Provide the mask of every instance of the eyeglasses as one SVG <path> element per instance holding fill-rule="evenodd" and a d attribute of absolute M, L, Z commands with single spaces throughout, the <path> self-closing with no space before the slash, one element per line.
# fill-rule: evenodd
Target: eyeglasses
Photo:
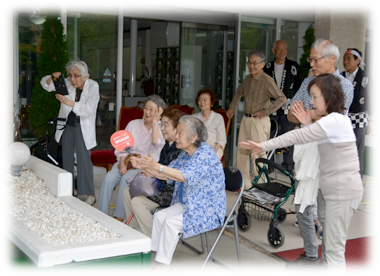
<path fill-rule="evenodd" d="M 319 58 L 312 58 L 308 57 L 306 58 L 309 63 L 311 63 L 313 60 L 315 64 L 316 64 L 319 62 L 317 61 L 323 58 L 327 57 L 329 56 L 323 56 Z"/>
<path fill-rule="evenodd" d="M 161 125 L 161 129 L 166 129 L 170 127 L 172 125 L 165 123 L 164 123 Z"/>
<path fill-rule="evenodd" d="M 75 75 L 77 74 L 72 75 L 70 74 L 66 77 L 68 77 L 68 79 L 76 78 L 74 79 L 81 77 L 81 75 Z"/>
<path fill-rule="evenodd" d="M 261 63 L 263 62 L 259 62 L 253 61 L 255 62 L 247 62 L 245 63 L 249 66 L 253 65 L 256 66 Z"/>

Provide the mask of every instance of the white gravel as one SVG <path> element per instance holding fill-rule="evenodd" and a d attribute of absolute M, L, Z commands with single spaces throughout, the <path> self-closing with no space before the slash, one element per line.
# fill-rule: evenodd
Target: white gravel
<path fill-rule="evenodd" d="M 121 236 L 78 211 L 74 210 L 61 200 L 50 193 L 43 180 L 39 179 L 33 171 L 24 168 L 20 176 L 15 177 L 11 176 L 8 184 L 10 197 L 10 211 L 13 216 L 24 223 L 29 229 L 35 232 L 48 243 L 52 245 L 60 245 L 82 243 L 118 238 Z"/>

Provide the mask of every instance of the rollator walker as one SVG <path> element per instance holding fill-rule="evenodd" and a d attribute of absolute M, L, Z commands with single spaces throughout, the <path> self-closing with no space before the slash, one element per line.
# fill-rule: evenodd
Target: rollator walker
<path fill-rule="evenodd" d="M 258 170 L 258 175 L 253 179 L 251 188 L 245 191 L 244 191 L 238 213 L 238 226 L 241 231 L 244 232 L 249 230 L 251 226 L 251 216 L 260 221 L 265 220 L 270 220 L 269 228 L 267 234 L 267 238 L 270 245 L 275 248 L 281 247 L 284 243 L 285 239 L 285 235 L 278 225 L 284 222 L 288 214 L 284 208 L 281 208 L 286 202 L 295 189 L 296 181 L 292 174 L 280 165 L 270 159 L 276 151 L 272 150 L 268 156 L 268 159 L 264 158 L 259 158 L 255 160 L 254 167 Z M 277 170 L 284 174 L 290 181 L 281 181 L 277 179 Z M 275 169 L 275 178 L 271 179 L 268 172 L 269 166 Z M 277 123 L 273 120 L 271 120 L 272 126 L 275 132 L 274 137 L 277 137 Z"/>

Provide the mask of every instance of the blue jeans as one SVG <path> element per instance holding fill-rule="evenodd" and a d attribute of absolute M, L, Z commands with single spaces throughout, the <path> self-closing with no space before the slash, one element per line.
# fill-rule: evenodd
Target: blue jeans
<path fill-rule="evenodd" d="M 117 198 L 116 207 L 113 216 L 125 219 L 126 217 L 125 209 L 123 199 L 123 192 L 125 188 L 130 185 L 126 181 L 131 177 L 136 174 L 140 171 L 140 169 L 128 170 L 124 175 L 120 175 L 119 170 L 117 167 L 120 162 L 114 164 L 111 170 L 106 175 L 103 181 L 100 189 L 99 202 L 99 210 L 108 215 L 109 210 L 109 206 L 113 193 L 115 186 L 119 185 L 118 197 Z"/>
<path fill-rule="evenodd" d="M 310 205 L 306 207 L 303 213 L 299 213 L 300 205 L 296 204 L 295 206 L 297 214 L 299 229 L 304 242 L 304 248 L 305 254 L 309 257 L 318 257 L 318 246 L 316 238 L 315 226 L 314 222 L 315 216 L 315 211 L 317 207 L 317 203 L 313 204 L 315 205 Z"/>

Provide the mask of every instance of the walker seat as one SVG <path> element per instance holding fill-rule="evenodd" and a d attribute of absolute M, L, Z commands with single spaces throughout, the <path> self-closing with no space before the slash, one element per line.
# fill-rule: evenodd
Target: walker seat
<path fill-rule="evenodd" d="M 258 174 L 252 182 L 251 188 L 244 192 L 238 214 L 238 225 L 241 231 L 245 232 L 249 230 L 251 226 L 251 216 L 258 220 L 271 220 L 267 235 L 268 241 L 271 246 L 275 248 L 278 248 L 282 246 L 285 240 L 285 236 L 277 224 L 284 222 L 288 213 L 281 207 L 288 199 L 294 190 L 296 182 L 291 173 L 278 164 L 268 159 L 263 158 L 259 158 L 254 161 L 258 171 Z M 269 176 L 268 170 L 268 166 L 270 166 L 285 174 L 289 179 L 289 183 L 272 182 Z"/>

